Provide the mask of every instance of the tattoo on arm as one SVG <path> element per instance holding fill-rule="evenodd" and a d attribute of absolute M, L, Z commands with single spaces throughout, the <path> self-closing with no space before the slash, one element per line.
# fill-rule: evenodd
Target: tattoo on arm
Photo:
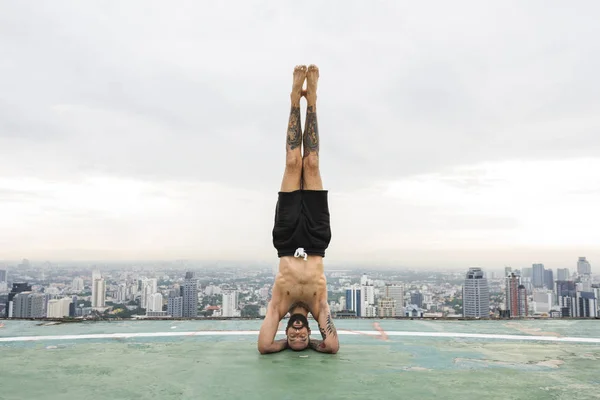
<path fill-rule="evenodd" d="M 328 336 L 333 337 L 337 337 L 337 332 L 332 319 L 331 314 L 329 311 L 327 314 L 326 323 L 324 327 L 322 327 L 319 323 L 319 329 L 323 339 L 323 342 L 327 337 Z"/>
<path fill-rule="evenodd" d="M 288 126 L 286 143 L 289 150 L 293 150 L 300 147 L 302 140 L 301 118 L 300 115 L 300 107 L 291 106 L 291 108 Z"/>
<path fill-rule="evenodd" d="M 314 106 L 307 106 L 306 122 L 306 126 L 303 138 L 304 150 L 304 156 L 307 156 L 311 153 L 315 153 L 317 156 L 319 152 L 319 137 L 317 119 L 316 111 Z"/>

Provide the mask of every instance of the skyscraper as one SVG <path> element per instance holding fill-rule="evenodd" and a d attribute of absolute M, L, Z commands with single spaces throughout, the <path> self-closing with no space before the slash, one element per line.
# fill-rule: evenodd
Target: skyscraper
<path fill-rule="evenodd" d="M 168 298 L 167 311 L 167 315 L 169 315 L 176 318 L 181 317 L 182 317 L 183 309 L 183 297 L 179 296 L 171 295 Z"/>
<path fill-rule="evenodd" d="M 532 282 L 532 283 L 535 288 L 542 288 L 544 285 L 545 274 L 544 271 L 544 265 L 542 264 L 533 264 L 532 269 L 533 269 Z"/>
<path fill-rule="evenodd" d="M 559 268 L 558 270 L 557 268 L 557 280 L 561 281 L 565 281 L 569 280 L 570 276 L 569 269 L 567 268 L 562 268 L 564 269 Z M 551 287 L 554 288 L 554 285 Z"/>
<path fill-rule="evenodd" d="M 13 301 L 15 296 L 20 293 L 24 292 L 28 292 L 32 290 L 32 286 L 27 283 L 13 283 L 11 291 L 8 296 L 8 300 L 6 306 L 6 316 L 9 318 L 15 316 L 13 311 L 14 307 L 14 303 Z"/>
<path fill-rule="evenodd" d="M 544 279 L 545 285 L 547 289 L 553 290 L 554 286 L 554 282 L 553 273 L 552 269 L 546 269 L 544 272 Z"/>
<path fill-rule="evenodd" d="M 346 289 L 346 294 L 345 298 L 346 302 L 346 310 L 355 312 L 357 317 L 363 316 L 362 311 L 363 310 L 362 291 L 360 287 L 354 286 L 353 287 Z"/>
<path fill-rule="evenodd" d="M 38 293 L 28 292 L 19 292 L 13 299 L 13 317 L 18 318 L 44 318 L 45 316 L 44 310 L 45 300 L 44 295 Z"/>
<path fill-rule="evenodd" d="M 466 275 L 465 281 L 463 287 L 463 315 L 466 317 L 489 317 L 489 289 L 487 281 L 481 268 L 470 268 Z"/>
<path fill-rule="evenodd" d="M 577 271 L 578 275 L 591 275 L 591 267 L 590 263 L 586 260 L 586 257 L 580 257 L 578 258 L 577 267 Z"/>
<path fill-rule="evenodd" d="M 395 300 L 395 315 L 400 316 L 404 315 L 404 287 L 401 285 L 393 285 L 387 284 L 385 287 L 385 292 L 383 297 L 387 298 L 391 298 Z"/>
<path fill-rule="evenodd" d="M 92 297 L 91 301 L 92 305 L 92 308 L 100 308 L 105 307 L 106 290 L 106 286 L 105 281 L 101 275 L 99 271 L 94 271 L 92 275 Z"/>
<path fill-rule="evenodd" d="M 181 289 L 183 300 L 183 305 L 182 316 L 188 318 L 197 318 L 198 297 L 197 278 L 196 280 L 194 272 L 186 272 L 184 283 Z"/>
<path fill-rule="evenodd" d="M 237 316 L 238 298 L 238 293 L 235 289 L 231 291 L 224 291 L 222 299 L 223 299 L 222 304 L 222 316 L 227 317 L 232 317 Z"/>

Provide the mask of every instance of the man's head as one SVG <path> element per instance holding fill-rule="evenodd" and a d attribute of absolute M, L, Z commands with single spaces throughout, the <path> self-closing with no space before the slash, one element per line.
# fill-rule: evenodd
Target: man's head
<path fill-rule="evenodd" d="M 292 314 L 289 319 L 286 330 L 287 340 L 288 345 L 292 350 L 299 351 L 304 350 L 308 347 L 311 333 L 307 318 L 302 314 L 296 313 L 298 314 Z"/>

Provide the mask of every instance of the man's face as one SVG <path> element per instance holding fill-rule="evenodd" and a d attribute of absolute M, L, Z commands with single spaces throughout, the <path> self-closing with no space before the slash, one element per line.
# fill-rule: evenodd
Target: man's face
<path fill-rule="evenodd" d="M 291 317 L 286 330 L 287 337 L 287 341 L 290 348 L 297 351 L 306 349 L 308 347 L 309 341 L 310 330 L 308 326 L 308 322 L 305 317 L 301 316 L 293 316 Z"/>

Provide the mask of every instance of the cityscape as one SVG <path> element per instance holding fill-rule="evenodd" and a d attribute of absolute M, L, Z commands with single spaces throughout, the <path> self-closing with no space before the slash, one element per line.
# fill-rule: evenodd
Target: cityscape
<path fill-rule="evenodd" d="M 199 267 L 188 261 L 161 264 L 137 265 L 121 265 L 61 266 L 48 262 L 37 264 L 25 259 L 18 264 L 0 268 L 0 318 L 23 319 L 58 319 L 68 321 L 127 319 L 261 318 L 265 316 L 275 275 L 273 269 L 260 267 L 208 266 Z M 591 263 L 584 257 L 578 257 L 571 268 L 546 269 L 542 263 L 520 268 L 505 267 L 504 271 L 488 271 L 484 268 L 470 267 L 462 271 L 443 272 L 405 269 L 380 271 L 326 269 L 328 300 L 334 318 L 451 318 L 470 319 L 544 318 L 595 318 L 599 317 L 600 277 L 592 275 Z"/>

